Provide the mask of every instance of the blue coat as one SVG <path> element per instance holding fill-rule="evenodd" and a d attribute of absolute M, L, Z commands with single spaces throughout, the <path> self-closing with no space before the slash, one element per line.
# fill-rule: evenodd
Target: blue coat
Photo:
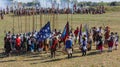
<path fill-rule="evenodd" d="M 66 46 L 66 48 L 72 48 L 72 43 L 73 45 L 72 40 L 68 39 L 70 40 L 67 40 L 65 44 Z"/>

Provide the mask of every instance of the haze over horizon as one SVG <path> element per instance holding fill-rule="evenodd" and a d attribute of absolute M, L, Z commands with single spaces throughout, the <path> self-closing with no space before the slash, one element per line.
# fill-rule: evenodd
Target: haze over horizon
<path fill-rule="evenodd" d="M 52 5 L 50 0 L 38 0 L 40 3 L 41 8 L 42 7 L 47 7 L 45 8 L 50 7 L 52 6 Z M 60 8 L 63 8 L 68 6 L 67 2 L 66 4 L 67 0 L 57 0 L 57 3 L 55 4 L 57 8 L 59 5 L 57 4 L 60 4 Z M 0 10 L 1 8 L 5 8 L 5 7 L 10 5 L 11 4 L 10 0 L 0 0 Z M 78 2 L 82 1 L 86 1 L 99 2 L 103 1 L 104 2 L 109 2 L 116 1 L 120 1 L 120 0 L 77 0 Z M 14 0 L 14 1 L 26 3 L 28 2 L 32 2 L 34 0 Z M 74 0 L 71 0 L 71 1 L 70 5 L 69 3 L 70 7 L 74 5 L 73 4 L 72 1 Z"/>
<path fill-rule="evenodd" d="M 119 1 L 120 1 L 120 0 L 78 0 L 78 2 L 82 1 L 86 1 L 97 2 L 102 2 L 100 1 L 106 2 Z M 34 0 L 15 0 L 13 1 L 23 2 L 27 3 L 25 2 L 30 2 Z"/>

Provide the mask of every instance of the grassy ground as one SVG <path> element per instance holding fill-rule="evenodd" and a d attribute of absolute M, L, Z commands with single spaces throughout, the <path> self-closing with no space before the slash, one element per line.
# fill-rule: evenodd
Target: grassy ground
<path fill-rule="evenodd" d="M 81 57 L 81 54 L 77 47 L 76 50 L 73 52 L 76 54 L 72 55 L 75 57 L 71 59 L 66 59 L 66 55 L 65 55 L 58 51 L 56 59 L 50 59 L 49 56 L 50 54 L 44 54 L 35 53 L 31 55 L 28 54 L 26 55 L 11 57 L 4 58 L 0 58 L 0 67 L 44 67 L 42 66 L 47 67 L 119 67 L 120 59 L 119 50 L 115 51 L 111 52 L 113 53 L 108 53 L 106 50 L 108 49 L 105 49 L 104 53 L 102 54 L 97 54 L 95 50 L 94 49 L 90 52 L 87 53 L 89 54 L 85 57 Z M 112 31 L 117 31 L 120 35 L 120 21 L 119 16 L 120 18 L 120 12 L 107 12 L 109 13 L 98 15 L 90 15 L 88 14 L 84 15 L 78 14 L 72 15 L 72 19 L 71 20 L 71 15 L 68 16 L 69 18 L 70 25 L 75 29 L 78 26 L 80 26 L 80 24 L 86 24 L 86 23 L 90 26 L 88 27 L 97 26 L 101 26 L 106 25 L 110 26 L 111 30 Z M 4 31 L 12 31 L 13 25 L 13 19 L 11 15 L 6 15 L 4 20 L 0 20 L 0 47 L 3 48 L 3 43 Z M 27 16 L 27 20 L 25 20 L 25 15 L 23 18 L 22 16 L 19 22 L 19 24 L 20 26 L 18 27 L 18 17 L 15 17 L 15 33 L 19 33 L 21 28 L 21 27 L 20 23 L 22 23 L 22 30 L 21 32 L 29 32 L 29 22 L 30 24 L 30 31 L 32 31 L 33 22 L 32 15 L 30 18 L 28 17 Z M 55 28 L 60 29 L 62 30 L 67 21 L 67 15 L 59 15 L 55 21 Z M 42 23 L 42 27 L 46 22 L 47 24 L 47 20 L 53 21 L 52 17 L 50 18 L 51 17 L 47 15 L 43 15 L 42 18 L 42 22 L 44 22 L 45 23 Z M 37 32 L 40 28 L 40 16 L 38 15 L 36 20 L 35 21 L 39 22 L 34 24 L 38 25 L 36 27 Z M 26 25 L 27 30 L 25 31 L 25 22 L 27 22 L 27 27 Z M 1 48 L 0 52 L 4 51 Z M 2 57 L 2 54 L 0 54 L 0 57 Z"/>

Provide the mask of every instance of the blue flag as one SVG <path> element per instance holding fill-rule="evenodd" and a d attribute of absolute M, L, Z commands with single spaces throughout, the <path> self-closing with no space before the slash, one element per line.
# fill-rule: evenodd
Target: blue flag
<path fill-rule="evenodd" d="M 68 36 L 69 36 L 70 33 L 69 28 L 69 22 L 67 22 L 67 24 L 65 26 L 61 36 L 63 40 L 64 42 L 66 38 Z"/>
<path fill-rule="evenodd" d="M 50 38 L 51 33 L 50 22 L 49 22 L 38 32 L 37 37 L 37 39 L 40 41 L 47 39 L 49 36 Z"/>

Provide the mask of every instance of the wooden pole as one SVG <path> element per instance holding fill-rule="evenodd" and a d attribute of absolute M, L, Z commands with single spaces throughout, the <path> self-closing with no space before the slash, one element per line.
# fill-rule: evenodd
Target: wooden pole
<path fill-rule="evenodd" d="M 53 28 L 52 28 L 54 31 L 55 27 L 55 15 L 53 11 Z"/>
<path fill-rule="evenodd" d="M 13 26 L 12 31 L 14 35 L 15 31 L 14 33 L 15 29 L 14 28 L 14 24 L 15 18 L 14 20 L 15 14 L 14 7 L 13 9 Z"/>
<path fill-rule="evenodd" d="M 26 15 L 26 22 L 27 28 L 27 32 L 29 32 L 29 26 L 28 21 L 29 23 L 28 18 L 28 14 L 27 9 L 25 9 Z"/>
<path fill-rule="evenodd" d="M 29 12 L 29 20 L 28 18 L 29 22 L 28 20 L 29 28 L 29 33 L 30 31 L 30 23 L 31 25 L 30 18 L 30 13 L 31 15 L 30 10 L 29 8 L 28 12 L 29 10 L 28 14 Z"/>
<path fill-rule="evenodd" d="M 19 14 L 20 11 L 18 7 L 17 11 L 18 17 L 18 33 L 20 33 L 20 29 L 19 20 L 20 12 Z"/>
<path fill-rule="evenodd" d="M 42 28 L 42 11 L 40 9 L 40 28 Z"/>
<path fill-rule="evenodd" d="M 27 32 L 27 14 L 24 8 L 25 14 L 25 32 Z"/>
<path fill-rule="evenodd" d="M 35 30 L 35 26 L 34 28 L 35 22 L 34 12 L 34 8 L 32 9 L 33 11 L 33 29 L 32 27 L 34 33 Z"/>
<path fill-rule="evenodd" d="M 52 8 L 50 11 L 50 22 L 52 22 Z"/>
<path fill-rule="evenodd" d="M 59 24 L 58 22 L 58 14 L 56 14 L 56 22 L 54 23 Z M 56 29 L 58 29 L 59 25 L 58 24 L 58 27 L 56 26 L 55 25 Z"/>
<path fill-rule="evenodd" d="M 37 9 L 36 7 L 35 12 L 36 19 L 35 22 L 35 30 L 37 30 Z"/>
<path fill-rule="evenodd" d="M 70 14 L 71 16 L 71 27 L 72 25 L 72 14 Z"/>
<path fill-rule="evenodd" d="M 20 32 L 22 33 L 22 24 L 21 13 L 20 15 L 20 19 L 21 23 L 20 21 L 21 25 L 20 24 L 21 28 L 20 26 L 21 31 Z"/>
<path fill-rule="evenodd" d="M 28 13 L 27 9 L 25 9 L 26 15 L 26 21 L 27 27 L 26 25 L 27 29 L 27 33 L 29 31 L 28 26 Z"/>

